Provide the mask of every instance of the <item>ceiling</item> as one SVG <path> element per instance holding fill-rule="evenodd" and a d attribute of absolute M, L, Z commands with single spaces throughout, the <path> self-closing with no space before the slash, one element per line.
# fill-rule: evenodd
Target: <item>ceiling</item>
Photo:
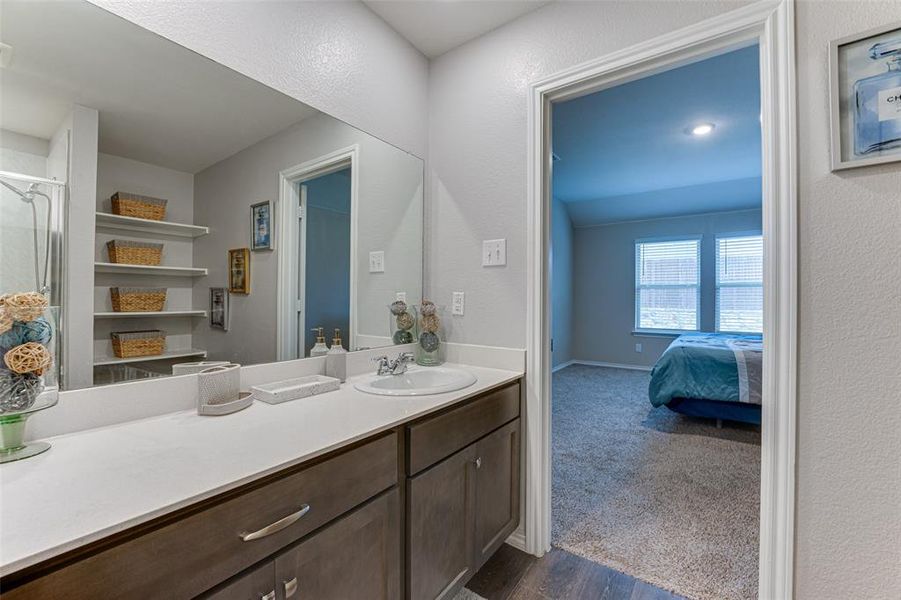
<path fill-rule="evenodd" d="M 428 58 L 434 58 L 466 42 L 476 38 L 517 18 L 550 3 L 550 0 L 363 0 L 365 4 Z"/>
<path fill-rule="evenodd" d="M 760 103 L 758 46 L 754 45 L 554 105 L 553 110 L 553 149 L 558 158 L 553 164 L 553 195 L 565 203 L 575 226 L 589 226 L 614 222 L 761 207 L 761 178 Z M 687 129 L 704 121 L 716 125 L 712 133 L 702 137 L 687 134 Z"/>
<path fill-rule="evenodd" d="M 48 140 L 76 103 L 99 110 L 100 151 L 187 172 L 195 173 L 317 112 L 308 106 L 86 2 L 5 3 L 3 7 L 0 41 L 13 46 L 12 64 L 0 70 L 3 101 L 0 110 L 0 128 Z"/>

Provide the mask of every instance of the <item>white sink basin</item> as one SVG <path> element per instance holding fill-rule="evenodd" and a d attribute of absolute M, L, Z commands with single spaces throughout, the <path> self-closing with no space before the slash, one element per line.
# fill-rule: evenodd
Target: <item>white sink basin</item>
<path fill-rule="evenodd" d="M 372 394 L 394 396 L 414 396 L 438 394 L 459 390 L 474 384 L 478 379 L 466 370 L 448 367 L 415 367 L 409 369 L 406 373 L 399 375 L 370 376 L 355 383 L 355 388 L 361 391 Z"/>

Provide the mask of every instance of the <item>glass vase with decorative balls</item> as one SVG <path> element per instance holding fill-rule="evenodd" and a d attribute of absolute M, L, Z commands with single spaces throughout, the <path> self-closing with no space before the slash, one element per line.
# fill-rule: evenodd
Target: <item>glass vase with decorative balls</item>
<path fill-rule="evenodd" d="M 429 300 L 424 299 L 416 309 L 417 313 L 416 326 L 416 347 L 415 352 L 417 364 L 424 366 L 436 366 L 444 363 L 444 348 L 442 343 L 445 337 L 443 323 L 443 318 L 444 307 L 440 307 Z"/>

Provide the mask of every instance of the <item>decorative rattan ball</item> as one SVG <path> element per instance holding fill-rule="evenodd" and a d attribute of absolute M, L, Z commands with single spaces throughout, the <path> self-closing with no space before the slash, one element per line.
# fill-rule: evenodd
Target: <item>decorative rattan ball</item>
<path fill-rule="evenodd" d="M 415 322 L 413 315 L 408 312 L 405 312 L 397 316 L 396 321 L 398 328 L 405 331 L 410 329 L 414 326 Z"/>
<path fill-rule="evenodd" d="M 392 339 L 394 344 L 403 344 L 412 343 L 414 339 L 412 332 L 407 330 L 397 330 L 393 335 Z"/>
<path fill-rule="evenodd" d="M 402 314 L 407 312 L 407 303 L 401 300 L 397 300 L 390 305 L 390 309 L 393 315 L 398 316 Z"/>
<path fill-rule="evenodd" d="M 33 374 L 18 374 L 7 371 L 0 371 L 0 413 L 19 412 L 31 407 L 44 387 L 41 377 Z"/>
<path fill-rule="evenodd" d="M 4 357 L 4 361 L 9 369 L 14 372 L 19 374 L 28 373 L 33 373 L 40 376 L 43 372 L 43 369 L 50 365 L 52 357 L 49 350 L 41 344 L 34 342 L 30 342 L 17 346 L 5 353 Z"/>
<path fill-rule="evenodd" d="M 437 310 L 436 305 L 432 301 L 428 300 L 423 300 L 420 306 L 420 313 L 425 316 L 432 315 L 436 314 Z"/>
<path fill-rule="evenodd" d="M 434 333 L 426 331 L 422 333 L 419 338 L 419 342 L 422 348 L 427 352 L 434 352 L 439 348 L 440 342 L 438 336 Z"/>
<path fill-rule="evenodd" d="M 21 321 L 31 321 L 41 316 L 48 305 L 47 298 L 42 294 L 35 292 L 23 292 L 21 293 L 6 295 L 3 299 L 3 304 L 6 309 L 14 320 Z"/>
<path fill-rule="evenodd" d="M 0 306 L 0 336 L 10 330 L 13 324 L 13 318 L 3 306 Z"/>
<path fill-rule="evenodd" d="M 437 332 L 440 326 L 440 320 L 437 314 L 430 314 L 429 315 L 425 315 L 421 318 L 420 323 L 421 329 L 426 332 L 434 333 Z"/>

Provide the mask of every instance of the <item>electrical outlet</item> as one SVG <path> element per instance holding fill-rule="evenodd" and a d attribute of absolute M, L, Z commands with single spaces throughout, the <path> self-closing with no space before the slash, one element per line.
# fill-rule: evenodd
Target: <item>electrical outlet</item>
<path fill-rule="evenodd" d="M 407 301 L 407 296 L 406 292 L 397 292 L 396 295 L 396 301 L 400 301 L 405 302 Z"/>
<path fill-rule="evenodd" d="M 640 343 L 636 343 L 635 346 L 635 352 L 638 353 L 642 353 L 642 344 Z"/>
<path fill-rule="evenodd" d="M 495 240 L 487 240 L 483 241 L 482 260 L 482 266 L 502 266 L 506 265 L 506 239 L 497 239 Z"/>
<path fill-rule="evenodd" d="M 385 266 L 384 251 L 374 251 L 369 253 L 369 273 L 383 273 L 385 270 Z"/>
<path fill-rule="evenodd" d="M 464 292 L 453 292 L 452 297 L 452 315 L 463 316 L 464 314 L 465 303 Z"/>

